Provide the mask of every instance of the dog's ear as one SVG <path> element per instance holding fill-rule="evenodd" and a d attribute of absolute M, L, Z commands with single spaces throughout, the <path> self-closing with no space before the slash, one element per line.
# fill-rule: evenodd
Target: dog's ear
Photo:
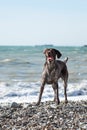
<path fill-rule="evenodd" d="M 62 55 L 59 50 L 53 49 L 55 52 L 57 56 L 57 58 L 60 58 Z"/>

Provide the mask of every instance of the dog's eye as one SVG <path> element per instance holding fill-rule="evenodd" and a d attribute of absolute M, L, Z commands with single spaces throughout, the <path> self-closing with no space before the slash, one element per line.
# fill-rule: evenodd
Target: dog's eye
<path fill-rule="evenodd" d="M 55 53 L 55 51 L 53 49 L 52 52 L 53 56 Z"/>

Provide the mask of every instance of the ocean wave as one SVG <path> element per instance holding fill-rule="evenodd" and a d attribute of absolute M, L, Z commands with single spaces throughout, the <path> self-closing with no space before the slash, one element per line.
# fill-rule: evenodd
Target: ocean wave
<path fill-rule="evenodd" d="M 68 96 L 76 96 L 83 95 L 87 95 L 87 80 L 83 80 L 79 83 L 73 83 L 68 85 Z"/>
<path fill-rule="evenodd" d="M 14 61 L 14 59 L 9 59 L 7 58 L 0 61 L 2 63 Z"/>
<path fill-rule="evenodd" d="M 33 64 L 29 62 L 30 61 L 24 60 L 15 59 L 5 58 L 7 59 L 0 60 L 0 63 L 7 63 L 12 62 L 16 64 Z"/>
<path fill-rule="evenodd" d="M 30 102 L 37 101 L 40 88 L 41 83 L 39 82 L 27 83 L 29 82 L 21 82 L 10 84 L 2 82 L 0 84 L 0 102 L 14 102 L 12 101 L 21 102 Z M 80 96 L 86 96 L 87 94 L 87 80 L 83 80 L 79 83 L 69 83 L 67 89 L 68 98 L 70 97 L 74 97 L 78 98 Z M 53 90 L 51 86 L 52 85 L 46 85 L 44 91 L 42 98 L 42 101 L 53 100 L 53 96 L 54 96 Z M 59 91 L 60 99 L 64 98 L 64 88 L 62 83 L 60 81 L 59 86 Z"/>

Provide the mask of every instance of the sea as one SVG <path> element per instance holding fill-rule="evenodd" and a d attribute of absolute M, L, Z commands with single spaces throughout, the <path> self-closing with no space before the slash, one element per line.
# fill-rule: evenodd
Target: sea
<path fill-rule="evenodd" d="M 41 77 L 45 60 L 45 56 L 43 53 L 43 51 L 47 48 L 53 48 L 57 49 L 62 53 L 62 57 L 58 60 L 62 60 L 62 61 L 67 57 L 68 57 L 67 68 L 68 66 L 69 77 L 67 89 L 68 100 L 70 98 L 74 100 L 76 99 L 81 100 L 84 98 L 86 101 L 87 99 L 87 47 L 85 46 L 78 46 L 80 47 L 74 46 L 59 46 L 47 45 L 43 45 L 41 46 L 0 46 L 0 103 L 10 103 L 14 102 L 21 103 L 26 103 L 37 102 L 41 84 Z M 54 95 L 53 90 L 51 86 L 46 84 L 42 98 L 42 102 L 48 101 L 48 100 L 52 101 Z M 60 78 L 59 83 L 59 92 L 60 100 L 64 100 L 64 89 L 62 80 Z"/>

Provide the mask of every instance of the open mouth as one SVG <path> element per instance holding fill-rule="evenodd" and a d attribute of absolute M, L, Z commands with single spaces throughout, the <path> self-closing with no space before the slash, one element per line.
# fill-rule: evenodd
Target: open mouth
<path fill-rule="evenodd" d="M 53 61 L 53 57 L 48 57 L 48 59 L 47 57 L 48 61 Z"/>

